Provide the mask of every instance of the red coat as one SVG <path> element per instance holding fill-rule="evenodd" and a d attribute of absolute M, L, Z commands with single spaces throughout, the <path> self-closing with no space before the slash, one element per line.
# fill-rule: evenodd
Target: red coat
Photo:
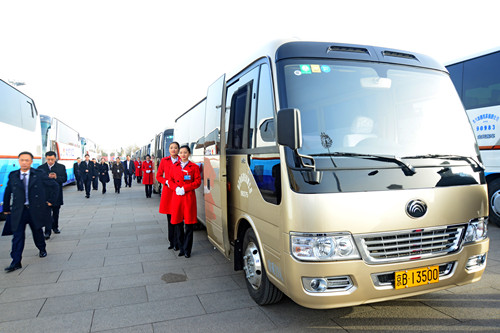
<path fill-rule="evenodd" d="M 172 168 L 173 164 L 170 156 L 161 159 L 157 172 L 156 177 L 157 181 L 162 184 L 162 191 L 160 204 L 159 209 L 159 213 L 164 214 L 171 214 L 171 205 L 172 197 L 176 194 L 166 185 L 166 181 L 169 179 L 170 169 Z"/>
<path fill-rule="evenodd" d="M 135 171 L 135 176 L 138 177 L 142 176 L 142 169 L 141 162 L 138 161 L 134 161 Z"/>
<path fill-rule="evenodd" d="M 183 220 L 185 224 L 193 224 L 197 223 L 197 208 L 195 190 L 197 188 L 201 185 L 201 176 L 199 166 L 189 160 L 188 164 L 182 169 L 180 161 L 177 161 L 170 170 L 169 185 L 173 192 L 172 204 L 171 223 L 174 224 L 182 223 Z M 181 196 L 175 193 L 176 188 L 183 187 L 186 194 Z"/>
<path fill-rule="evenodd" d="M 154 181 L 154 175 L 153 162 L 151 161 L 143 161 L 142 164 L 141 168 L 143 173 L 143 177 L 142 182 L 144 185 L 153 185 Z M 149 174 L 148 172 L 149 170 Z"/>

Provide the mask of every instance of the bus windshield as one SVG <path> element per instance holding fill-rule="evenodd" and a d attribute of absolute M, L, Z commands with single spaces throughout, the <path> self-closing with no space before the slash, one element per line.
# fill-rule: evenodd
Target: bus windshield
<path fill-rule="evenodd" d="M 392 64 L 329 60 L 304 60 L 290 59 L 278 62 L 278 71 L 281 108 L 296 108 L 300 110 L 303 142 L 300 153 L 314 156 L 326 156 L 333 153 L 376 154 L 402 157 L 429 154 L 448 154 L 477 157 L 472 130 L 462 105 L 448 74 L 439 71 Z"/>

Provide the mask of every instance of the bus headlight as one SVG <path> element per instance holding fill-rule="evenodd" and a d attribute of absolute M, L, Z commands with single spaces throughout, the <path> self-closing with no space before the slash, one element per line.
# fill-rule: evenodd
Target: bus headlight
<path fill-rule="evenodd" d="M 487 232 L 487 221 L 483 218 L 479 218 L 470 221 L 465 234 L 464 242 L 467 243 L 475 242 L 480 241 L 486 238 Z"/>
<path fill-rule="evenodd" d="M 328 261 L 337 260 L 360 259 L 360 256 L 353 239 L 349 233 L 339 233 L 317 234 L 291 232 L 290 235 L 291 253 L 296 259 L 306 261 Z"/>

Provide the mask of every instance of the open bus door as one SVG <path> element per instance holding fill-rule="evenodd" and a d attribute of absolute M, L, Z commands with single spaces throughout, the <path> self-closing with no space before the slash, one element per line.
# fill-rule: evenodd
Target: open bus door
<path fill-rule="evenodd" d="M 228 213 L 227 196 L 226 148 L 225 123 L 225 113 L 226 109 L 225 105 L 226 83 L 224 74 L 208 88 L 206 101 L 205 124 L 205 141 L 204 164 L 203 176 L 206 224 L 209 241 L 228 257 L 230 253 L 230 247 L 227 224 Z"/>

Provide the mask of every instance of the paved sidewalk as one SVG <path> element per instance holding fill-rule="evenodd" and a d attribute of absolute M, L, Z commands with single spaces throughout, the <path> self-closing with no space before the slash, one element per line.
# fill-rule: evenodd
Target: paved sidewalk
<path fill-rule="evenodd" d="M 132 188 L 122 188 L 121 194 L 115 194 L 113 189 L 104 195 L 99 191 L 93 191 L 89 200 L 73 186 L 64 188 L 65 204 L 61 210 L 60 235 L 53 235 L 47 243 L 48 258 L 40 258 L 28 231 L 22 269 L 8 274 L 0 271 L 0 332 L 145 332 L 321 332 L 351 332 L 396 331 L 413 332 L 442 331 L 454 332 L 485 331 L 498 331 L 500 326 L 500 228 L 490 225 L 491 250 L 489 254 L 487 271 L 479 283 L 407 299 L 348 308 L 328 310 L 312 310 L 301 307 L 286 298 L 276 305 L 259 307 L 248 296 L 242 272 L 234 272 L 231 263 L 209 244 L 205 231 L 196 231 L 192 257 L 187 259 L 168 249 L 166 217 L 158 213 L 159 195 L 146 199 L 143 185 L 134 184 Z M 11 237 L 0 237 L 0 266 L 9 266 Z"/>

